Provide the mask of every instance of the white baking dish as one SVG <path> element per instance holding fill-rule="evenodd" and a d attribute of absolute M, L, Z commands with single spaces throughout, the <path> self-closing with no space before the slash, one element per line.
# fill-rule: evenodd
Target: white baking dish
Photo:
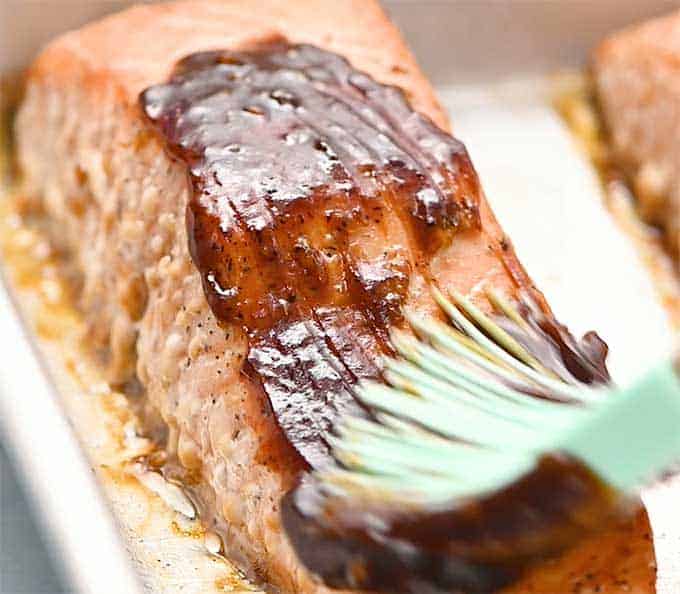
<path fill-rule="evenodd" d="M 598 178 L 549 104 L 550 75 L 562 69 L 583 66 L 593 45 L 606 33 L 625 24 L 678 7 L 677 1 L 661 0 L 622 3 L 614 0 L 590 1 L 405 1 L 394 0 L 386 6 L 403 30 L 451 114 L 455 132 L 467 144 L 495 212 L 513 240 L 521 259 L 560 317 L 577 333 L 596 327 L 611 347 L 610 365 L 616 381 L 625 382 L 672 349 L 673 332 L 647 271 L 629 240 L 604 209 Z M 225 562 L 207 554 L 193 524 L 151 493 L 101 468 L 108 454 L 106 428 L 91 425 L 107 422 L 96 399 L 97 385 L 80 385 L 63 372 L 64 360 L 55 344 L 29 338 L 19 323 L 18 310 L 28 311 L 0 292 L 0 427 L 18 462 L 44 523 L 77 592 L 133 594 L 135 587 L 135 567 L 147 592 L 213 592 L 230 584 L 235 592 L 247 586 L 229 575 Z M 126 2 L 71 0 L 2 0 L 0 7 L 0 72 L 14 72 L 25 66 L 39 45 L 53 34 L 120 7 Z M 680 593 L 680 518 L 674 509 L 680 490 L 664 483 L 644 495 L 652 523 L 659 570 L 658 592 L 666 594 Z M 107 511 L 112 503 L 125 538 L 120 539 Z M 67 420 L 79 435 L 89 459 L 88 465 Z M 101 492 L 88 466 L 94 466 L 105 490 Z"/>

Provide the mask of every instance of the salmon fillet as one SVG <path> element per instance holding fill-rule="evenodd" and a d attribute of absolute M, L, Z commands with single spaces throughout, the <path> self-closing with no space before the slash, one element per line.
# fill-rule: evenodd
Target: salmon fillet
<path fill-rule="evenodd" d="M 184 476 L 192 479 L 205 512 L 227 536 L 227 551 L 253 578 L 282 592 L 322 593 L 327 591 L 299 563 L 281 528 L 280 500 L 294 486 L 306 462 L 285 438 L 262 399 L 261 387 L 243 369 L 249 353 L 249 337 L 240 324 L 217 319 L 206 297 L 202 275 L 193 262 L 185 219 L 192 193 L 185 164 L 172 157 L 159 135 L 152 131 L 141 110 L 138 96 L 147 88 L 166 82 L 180 58 L 199 51 L 244 48 L 281 35 L 293 43 L 309 43 L 340 54 L 377 81 L 401 87 L 414 108 L 446 131 L 449 124 L 409 51 L 376 2 L 362 0 L 281 2 L 266 0 L 254 11 L 243 1 L 202 0 L 134 8 L 58 38 L 43 51 L 31 69 L 17 124 L 17 147 L 25 194 L 56 246 L 66 254 L 78 276 L 79 302 L 90 329 L 88 340 L 106 366 L 112 383 L 142 386 L 148 416 L 167 430 L 167 452 L 180 463 Z M 520 287 L 541 300 L 492 214 L 480 189 L 476 189 L 477 224 L 457 230 L 453 241 L 440 245 L 410 277 L 403 304 L 420 312 L 437 312 L 426 285 L 430 277 L 443 289 L 453 289 L 477 299 L 486 285 L 513 295 Z M 381 226 L 382 233 L 358 235 L 353 240 L 366 253 L 389 247 L 394 238 Z M 616 548 L 620 536 L 610 534 L 604 542 Z M 404 239 L 406 258 L 417 258 Z M 560 572 L 552 568 L 547 571 L 553 584 Z M 646 573 L 638 582 L 648 584 Z"/>
<path fill-rule="evenodd" d="M 631 180 L 643 218 L 664 230 L 668 247 L 676 257 L 680 256 L 680 11 L 629 29 L 613 35 L 601 44 L 594 54 L 593 67 L 601 109 L 609 132 L 616 160 Z"/>

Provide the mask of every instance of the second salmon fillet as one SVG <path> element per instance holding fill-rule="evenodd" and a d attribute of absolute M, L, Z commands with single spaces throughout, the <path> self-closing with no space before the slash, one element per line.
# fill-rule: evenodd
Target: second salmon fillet
<path fill-rule="evenodd" d="M 643 218 L 664 230 L 667 247 L 677 259 L 680 255 L 680 11 L 612 35 L 600 45 L 594 55 L 593 67 L 601 109 L 609 131 L 616 162 L 631 180 Z"/>

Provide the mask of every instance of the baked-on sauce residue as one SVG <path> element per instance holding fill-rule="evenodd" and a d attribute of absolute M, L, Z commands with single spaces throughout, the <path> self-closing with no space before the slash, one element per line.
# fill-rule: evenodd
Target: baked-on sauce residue
<path fill-rule="evenodd" d="M 385 349 L 385 329 L 399 318 L 412 270 L 424 268 L 429 254 L 450 240 L 454 231 L 479 225 L 477 177 L 463 145 L 412 109 L 399 89 L 378 84 L 339 56 L 308 45 L 292 45 L 276 38 L 247 51 L 216 51 L 191 55 L 179 62 L 168 84 L 151 87 L 140 96 L 144 113 L 162 135 L 171 154 L 187 164 L 193 192 L 188 211 L 189 246 L 214 314 L 226 324 L 241 324 L 251 335 L 249 367 L 262 383 L 282 429 L 307 462 L 315 466 L 328 456 L 322 436 L 340 411 L 355 404 L 350 392 L 357 378 L 377 375 L 377 353 Z"/>
<path fill-rule="evenodd" d="M 190 248 L 213 312 L 225 325 L 241 325 L 251 339 L 246 369 L 263 388 L 284 436 L 311 468 L 334 463 L 324 437 L 340 415 L 350 410 L 368 414 L 353 397 L 357 379 L 381 376 L 380 355 L 390 350 L 386 330 L 399 322 L 411 275 L 416 271 L 427 279 L 429 256 L 452 239 L 456 231 L 479 227 L 479 182 L 463 145 L 412 110 L 401 90 L 379 84 L 337 55 L 306 45 L 291 45 L 277 38 L 244 51 L 217 51 L 194 54 L 179 62 L 168 83 L 147 89 L 141 96 L 141 108 L 163 138 L 170 153 L 188 166 L 192 193 L 186 214 Z M 309 477 L 285 497 L 282 522 L 303 562 L 332 586 L 418 592 L 440 587 L 485 591 L 509 579 L 517 567 L 545 551 L 537 531 L 544 530 L 547 545 L 561 544 L 582 528 L 584 513 L 607 507 L 607 494 L 593 475 L 574 462 L 549 458 L 520 484 L 480 502 L 448 510 L 426 510 L 354 509 L 328 499 Z M 555 373 L 585 383 L 609 381 L 603 359 L 607 348 L 593 335 L 580 344 L 541 309 L 522 311 L 531 332 L 527 346 Z"/>

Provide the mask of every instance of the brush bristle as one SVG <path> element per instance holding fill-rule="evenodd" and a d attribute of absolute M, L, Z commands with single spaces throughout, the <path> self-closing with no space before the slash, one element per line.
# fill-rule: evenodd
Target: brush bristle
<path fill-rule="evenodd" d="M 519 341 L 463 296 L 453 293 L 450 299 L 435 289 L 434 298 L 448 317 L 448 324 L 432 318 L 424 318 L 405 312 L 411 331 L 393 330 L 390 341 L 398 357 L 385 359 L 384 383 L 366 382 L 360 384 L 357 391 L 359 400 L 373 413 L 370 418 L 346 417 L 328 441 L 340 465 L 315 472 L 323 484 L 331 493 L 410 505 L 442 505 L 457 499 L 475 497 L 502 488 L 529 471 L 555 443 L 555 437 L 593 413 L 602 401 L 602 389 L 594 389 L 570 378 L 566 379 L 544 365 Z M 490 299 L 501 315 L 526 333 L 530 331 L 519 312 L 495 293 Z"/>

